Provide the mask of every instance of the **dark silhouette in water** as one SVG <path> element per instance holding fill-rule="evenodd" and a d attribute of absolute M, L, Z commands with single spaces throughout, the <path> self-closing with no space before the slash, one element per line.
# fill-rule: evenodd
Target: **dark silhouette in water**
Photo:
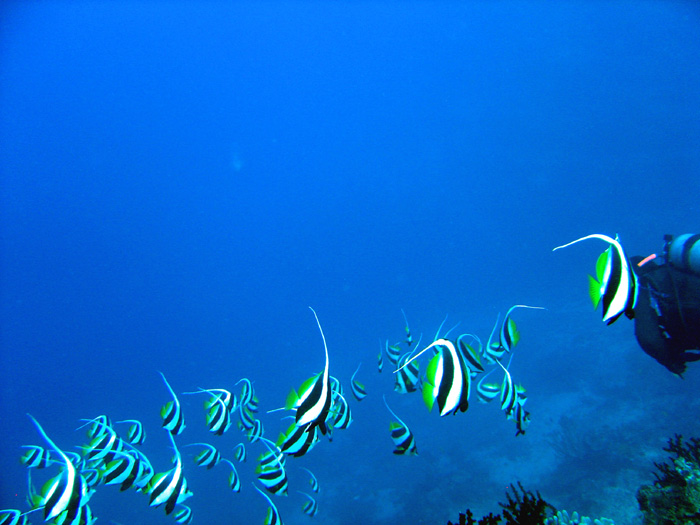
<path fill-rule="evenodd" d="M 652 258 L 632 257 L 631 261 L 639 281 L 639 294 L 634 308 L 635 334 L 638 342 L 644 351 L 672 372 L 680 376 L 685 370 L 687 362 L 700 360 L 700 241 L 700 235 L 683 235 L 676 238 L 666 234 L 664 250 L 661 257 L 649 256 Z"/>

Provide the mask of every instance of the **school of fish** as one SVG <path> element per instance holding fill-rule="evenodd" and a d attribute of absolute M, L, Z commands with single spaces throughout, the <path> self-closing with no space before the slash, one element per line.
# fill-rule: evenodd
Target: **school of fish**
<path fill-rule="evenodd" d="M 96 522 L 89 505 L 91 497 L 103 485 L 117 485 L 120 491 L 135 490 L 145 495 L 146 506 L 160 507 L 178 523 L 187 525 L 193 521 L 193 511 L 185 503 L 193 494 L 187 484 L 185 463 L 180 450 L 194 449 L 193 464 L 209 470 L 223 463 L 229 471 L 228 485 L 233 494 L 243 490 L 237 469 L 246 462 L 248 449 L 257 442 L 263 451 L 257 458 L 254 488 L 266 501 L 268 508 L 262 522 L 266 525 L 283 524 L 272 497 L 288 496 L 288 456 L 299 457 L 308 453 L 326 436 L 330 442 L 335 431 L 347 429 L 352 422 L 352 412 L 340 381 L 330 373 L 329 351 L 321 324 L 315 311 L 311 307 L 324 347 L 324 368 L 290 391 L 283 408 L 271 409 L 266 413 L 287 412 L 282 418 L 293 420 L 274 442 L 266 437 L 252 380 L 240 378 L 240 397 L 225 388 L 201 388 L 181 394 L 207 396 L 204 403 L 205 423 L 209 432 L 219 436 L 229 431 L 235 418 L 245 440 L 233 447 L 231 459 L 224 458 L 215 445 L 203 442 L 177 444 L 175 439 L 186 429 L 184 414 L 178 396 L 161 372 L 161 376 L 170 398 L 161 408 L 162 428 L 166 432 L 174 453 L 172 465 L 158 471 L 140 449 L 147 437 L 141 421 L 128 419 L 114 422 L 105 414 L 83 421 L 81 428 L 87 428 L 85 442 L 77 446 L 81 453 L 60 449 L 35 418 L 27 414 L 43 443 L 26 445 L 19 461 L 27 467 L 27 511 L 12 509 L 0 510 L 0 525 L 26 525 L 34 515 L 54 525 L 90 525 Z M 394 391 L 400 395 L 421 391 L 423 402 L 430 412 L 435 405 L 441 417 L 468 411 L 473 381 L 479 403 L 489 403 L 498 398 L 505 417 L 515 423 L 515 437 L 526 433 L 531 418 L 524 406 L 527 400 L 524 388 L 515 382 L 510 371 L 510 364 L 521 335 L 512 316 L 517 309 L 545 309 L 541 307 L 517 304 L 508 309 L 502 321 L 498 317 L 485 345 L 477 335 L 468 333 L 450 337 L 457 325 L 443 333 L 444 320 L 430 343 L 420 350 L 421 337 L 416 344 L 404 311 L 405 339 L 393 344 L 380 340 L 377 371 L 382 373 L 385 358 L 393 368 Z M 636 302 L 636 277 L 618 239 L 595 233 L 556 248 L 560 249 L 587 239 L 597 238 L 610 244 L 597 261 L 595 277 L 589 277 L 589 292 L 595 308 L 602 301 L 604 322 L 611 324 L 624 313 L 629 316 Z M 389 417 L 389 435 L 397 455 L 418 455 L 415 435 L 382 395 Z M 300 510 L 312 518 L 320 511 L 315 496 L 299 490 Z M 368 396 L 365 386 L 357 379 L 361 362 L 350 378 L 350 390 L 355 401 L 360 402 Z M 53 472 L 38 491 L 35 487 L 31 474 L 38 470 Z M 320 492 L 320 484 L 312 472 L 301 466 L 308 478 L 311 492 L 316 495 Z M 427 351 L 427 363 L 422 374 L 419 360 Z M 508 364 L 502 363 L 508 353 Z"/>

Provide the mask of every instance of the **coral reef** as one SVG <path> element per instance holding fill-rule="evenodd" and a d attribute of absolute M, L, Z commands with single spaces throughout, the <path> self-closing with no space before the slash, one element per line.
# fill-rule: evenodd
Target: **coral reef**
<path fill-rule="evenodd" d="M 637 491 L 637 499 L 641 510 L 644 516 L 644 525 L 695 525 L 700 523 L 700 439 L 694 438 L 685 441 L 681 435 L 676 434 L 673 438 L 669 439 L 668 444 L 663 450 L 670 453 L 669 458 L 670 462 L 654 463 L 657 470 L 654 474 L 656 478 L 652 485 L 644 485 Z"/>
<path fill-rule="evenodd" d="M 584 516 L 580 517 L 577 512 L 573 512 L 571 516 L 569 516 L 568 512 L 564 510 L 565 511 L 558 511 L 555 516 L 547 518 L 544 523 L 547 525 L 614 525 L 614 521 L 606 518 L 594 519 Z"/>
<path fill-rule="evenodd" d="M 509 525 L 539 525 L 544 523 L 550 513 L 557 512 L 554 507 L 541 498 L 539 492 L 526 491 L 519 481 L 516 487 L 511 485 L 512 495 L 506 490 L 507 503 L 498 503 L 502 509 L 502 515 L 490 513 L 477 521 L 469 509 L 459 515 L 459 519 L 457 523 L 448 522 L 448 525 L 494 525 L 498 524 Z"/>

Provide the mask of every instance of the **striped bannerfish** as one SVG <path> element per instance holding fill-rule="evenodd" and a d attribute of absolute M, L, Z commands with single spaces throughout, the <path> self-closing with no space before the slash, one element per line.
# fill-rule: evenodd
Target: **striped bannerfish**
<path fill-rule="evenodd" d="M 241 488 L 241 482 L 239 476 L 235 467 L 233 463 L 229 460 L 225 458 L 222 458 L 221 461 L 227 463 L 231 467 L 232 471 L 230 475 L 228 480 L 230 489 L 234 492 L 239 493 Z"/>
<path fill-rule="evenodd" d="M 316 493 L 319 493 L 320 489 L 320 487 L 319 483 L 313 473 L 308 469 L 304 467 L 300 467 L 304 470 L 310 475 L 310 483 L 312 491 Z"/>
<path fill-rule="evenodd" d="M 261 438 L 268 449 L 270 453 L 261 455 L 259 464 L 255 471 L 260 482 L 270 493 L 287 495 L 288 481 L 284 465 L 284 456 L 279 448 L 273 442 L 271 447 L 268 443 L 269 439 Z M 273 445 L 278 451 L 273 451 Z"/>
<path fill-rule="evenodd" d="M 416 361 L 407 362 L 412 352 L 407 352 L 401 356 L 397 363 L 398 368 L 395 377 L 395 382 L 394 391 L 402 394 L 416 391 L 420 384 L 419 367 L 419 363 Z"/>
<path fill-rule="evenodd" d="M 66 516 L 60 523 L 72 522 L 79 512 L 80 508 L 87 504 L 89 497 L 88 485 L 83 477 L 76 469 L 65 453 L 54 444 L 34 417 L 27 414 L 44 440 L 57 455 L 63 465 L 61 473 L 48 482 L 42 490 L 41 499 L 44 510 L 44 521 L 51 521 L 60 516 Z"/>
<path fill-rule="evenodd" d="M 107 485 L 120 485 L 120 491 L 124 491 L 131 487 L 139 474 L 139 461 L 132 451 L 120 452 L 115 453 L 119 457 L 105 463 L 99 467 L 100 479 Z"/>
<path fill-rule="evenodd" d="M 109 462 L 113 460 L 116 452 L 123 451 L 124 443 L 118 436 L 114 430 L 110 427 L 105 427 L 105 432 L 96 436 L 89 442 L 87 446 L 82 447 L 88 461 L 100 461 Z"/>
<path fill-rule="evenodd" d="M 494 337 L 499 326 L 500 318 L 500 312 L 499 312 L 497 319 L 491 332 L 484 353 L 484 357 L 491 363 L 495 364 L 495 362 L 501 359 L 505 352 L 505 348 L 501 346 L 500 340 Z"/>
<path fill-rule="evenodd" d="M 238 443 L 233 449 L 234 454 L 234 458 L 239 462 L 245 462 L 247 458 L 247 455 L 245 445 L 242 443 Z"/>
<path fill-rule="evenodd" d="M 162 372 L 160 373 L 173 399 L 172 401 L 168 401 L 161 409 L 161 416 L 163 420 L 163 427 L 173 435 L 179 435 L 185 428 L 184 416 L 178 399 Z"/>
<path fill-rule="evenodd" d="M 516 404 L 517 398 L 516 388 L 514 386 L 511 375 L 508 368 L 504 367 L 498 360 L 497 362 L 504 372 L 504 379 L 502 383 L 500 392 L 501 394 L 501 407 L 505 412 L 507 417 L 512 414 Z"/>
<path fill-rule="evenodd" d="M 520 398 L 519 397 L 516 403 L 515 412 L 514 418 L 516 422 L 516 432 L 515 436 L 522 434 L 524 435 L 526 430 L 529 425 L 530 421 L 530 412 L 526 411 L 523 406 L 524 402 L 520 402 Z"/>
<path fill-rule="evenodd" d="M 216 435 L 223 435 L 230 427 L 232 423 L 231 414 L 225 401 L 220 396 L 215 396 L 212 400 L 205 401 L 205 405 L 206 414 L 205 418 L 206 424 L 210 432 Z"/>
<path fill-rule="evenodd" d="M 80 471 L 84 478 L 89 488 L 93 487 L 98 484 L 101 480 L 99 471 L 94 468 L 87 468 Z"/>
<path fill-rule="evenodd" d="M 335 393 L 340 393 L 341 395 L 345 394 L 341 383 L 340 380 L 333 376 L 329 376 L 331 395 Z"/>
<path fill-rule="evenodd" d="M 277 443 L 283 453 L 289 455 L 296 457 L 300 457 L 306 454 L 318 441 L 318 426 L 308 427 L 297 427 L 295 423 L 292 423 L 286 432 L 280 434 Z"/>
<path fill-rule="evenodd" d="M 173 516 L 176 522 L 180 524 L 187 524 L 191 523 L 193 515 L 191 508 L 185 505 L 178 505 Z"/>
<path fill-rule="evenodd" d="M 221 435 L 229 429 L 232 423 L 232 418 L 231 413 L 236 408 L 237 402 L 236 396 L 226 389 L 205 389 L 200 387 L 197 392 L 185 392 L 182 394 L 189 395 L 204 393 L 208 394 L 210 398 L 204 402 L 205 418 L 206 424 L 210 432 L 216 435 Z"/>
<path fill-rule="evenodd" d="M 223 403 L 228 413 L 232 413 L 237 406 L 238 402 L 237 397 L 228 390 L 224 389 L 204 389 L 200 387 L 199 390 L 210 394 L 211 398 L 204 408 L 208 410 L 219 403 L 219 401 Z"/>
<path fill-rule="evenodd" d="M 246 378 L 242 378 L 235 384 L 237 385 L 243 382 L 242 390 L 241 394 L 240 405 L 248 407 L 252 403 L 253 405 L 257 405 L 257 400 L 254 401 L 255 394 L 254 389 L 250 380 Z"/>
<path fill-rule="evenodd" d="M 357 401 L 362 401 L 367 395 L 364 385 L 355 379 L 355 377 L 359 371 L 362 363 L 360 363 L 355 371 L 351 377 L 351 388 L 353 395 Z"/>
<path fill-rule="evenodd" d="M 500 394 L 501 387 L 501 383 L 488 383 L 484 380 L 497 368 L 495 366 L 481 378 L 477 385 L 477 397 L 480 403 L 487 403 L 491 401 Z"/>
<path fill-rule="evenodd" d="M 58 516 L 52 523 L 55 525 L 92 525 L 96 522 L 97 518 L 93 517 L 90 507 L 86 504 L 77 509 L 75 516 L 71 516 L 67 510 Z"/>
<path fill-rule="evenodd" d="M 293 390 L 288 397 L 286 405 L 287 409 L 296 408 L 295 422 L 297 426 L 319 426 L 321 433 L 325 435 L 326 431 L 325 421 L 331 404 L 331 390 L 329 376 L 329 358 L 325 336 L 315 311 L 309 306 L 315 317 L 323 340 L 325 355 L 325 364 L 324 371 L 304 382 L 298 393 Z"/>
<path fill-rule="evenodd" d="M 153 476 L 143 491 L 150 495 L 149 506 L 157 507 L 165 503 L 165 513 L 169 515 L 173 512 L 176 503 L 181 503 L 193 494 L 188 490 L 184 475 L 181 456 L 174 441 L 172 432 L 168 432 L 175 454 L 175 466 L 168 471 L 156 474 Z"/>
<path fill-rule="evenodd" d="M 413 434 L 405 423 L 395 414 L 386 401 L 385 396 L 383 396 L 384 404 L 397 422 L 391 421 L 390 424 L 390 434 L 395 446 L 394 454 L 401 455 L 405 454 L 414 455 L 418 455 L 417 448 Z"/>
<path fill-rule="evenodd" d="M 255 425 L 255 419 L 251 411 L 247 407 L 241 403 L 239 406 L 239 413 L 240 417 L 239 424 L 239 428 L 245 431 L 249 431 L 253 429 Z"/>
<path fill-rule="evenodd" d="M 257 396 L 253 395 L 252 399 L 248 402 L 247 407 L 251 412 L 256 413 L 258 412 L 259 408 L 259 402 Z"/>
<path fill-rule="evenodd" d="M 560 246 L 554 247 L 553 252 L 584 240 L 595 238 L 603 240 L 610 245 L 599 257 L 596 264 L 596 277 L 589 276 L 589 294 L 596 309 L 602 298 L 602 320 L 609 325 L 616 321 L 623 313 L 630 319 L 634 317 L 634 308 L 636 304 L 638 293 L 638 284 L 636 275 L 632 269 L 617 236 L 613 239 L 605 235 L 599 234 L 591 234 Z"/>
<path fill-rule="evenodd" d="M 401 352 L 400 343 L 396 343 L 393 345 L 388 345 L 388 339 L 386 345 L 386 351 L 387 357 L 390 363 L 396 368 Z"/>
<path fill-rule="evenodd" d="M 280 466 L 284 468 L 286 464 L 286 458 L 281 451 L 279 446 L 266 438 L 262 438 L 263 443 L 265 444 L 268 450 L 262 453 L 258 457 L 258 463 L 261 468 L 276 467 Z"/>
<path fill-rule="evenodd" d="M 224 389 L 202 389 L 211 394 L 222 401 L 230 414 L 236 407 L 238 402 L 237 397 L 228 390 Z M 214 400 L 212 400 L 212 404 L 214 404 Z"/>
<path fill-rule="evenodd" d="M 199 466 L 205 467 L 208 469 L 212 469 L 221 459 L 221 454 L 215 447 L 207 443 L 193 443 L 186 445 L 186 447 L 195 446 L 201 446 L 205 448 L 202 451 L 194 457 L 194 462 Z"/>
<path fill-rule="evenodd" d="M 53 461 L 48 450 L 40 446 L 26 445 L 21 447 L 24 448 L 29 449 L 26 453 L 21 456 L 20 461 L 22 464 L 29 468 L 40 468 L 42 469 L 53 463 Z M 0 525 L 2 525 L 1 521 Z"/>
<path fill-rule="evenodd" d="M 261 420 L 255 419 L 253 422 L 253 428 L 247 431 L 246 435 L 250 443 L 254 443 L 263 436 L 264 428 L 263 424 Z"/>
<path fill-rule="evenodd" d="M 410 348 L 413 342 L 413 338 L 410 329 L 407 319 L 406 315 L 403 309 L 401 309 L 402 314 L 404 318 L 405 324 L 406 339 L 405 341 L 408 347 Z"/>
<path fill-rule="evenodd" d="M 518 308 L 535 309 L 543 310 L 546 308 L 526 305 L 513 305 L 507 312 L 500 330 L 499 339 L 500 347 L 504 349 L 507 352 L 511 352 L 515 345 L 519 342 L 520 336 L 515 323 L 512 319 L 511 316 L 512 311 Z"/>
<path fill-rule="evenodd" d="M 421 353 L 432 347 L 436 347 L 440 350 L 429 362 L 426 372 L 426 379 L 422 391 L 424 401 L 430 412 L 435 401 L 437 401 L 440 417 L 451 413 L 456 414 L 458 410 L 463 412 L 467 410 L 469 405 L 468 401 L 471 385 L 471 376 L 470 371 L 461 354 L 456 348 L 452 341 L 445 339 L 438 339 L 425 348 Z"/>
<path fill-rule="evenodd" d="M 352 417 L 350 407 L 342 394 L 336 393 L 334 396 L 334 401 L 331 410 L 329 411 L 329 415 L 333 414 L 332 427 L 335 429 L 345 429 L 349 427 L 352 422 Z"/>
<path fill-rule="evenodd" d="M 81 425 L 83 426 L 77 428 L 81 428 L 92 422 L 92 426 L 88 429 L 87 434 L 89 439 L 92 439 L 107 432 L 107 429 L 112 428 L 112 422 L 110 418 L 106 415 L 100 415 L 93 419 L 82 421 L 87 421 L 86 425 Z"/>
<path fill-rule="evenodd" d="M 268 495 L 266 494 L 253 483 L 252 483 L 254 487 L 267 501 L 269 505 L 265 518 L 262 525 L 282 525 L 282 521 L 280 517 L 279 513 L 276 507 Z"/>
<path fill-rule="evenodd" d="M 27 512 L 23 513 L 19 510 L 13 509 L 5 509 L 0 511 L 0 525 L 29 525 L 28 519 Z"/>
<path fill-rule="evenodd" d="M 303 512 L 311 517 L 315 516 L 318 510 L 318 505 L 316 501 L 313 497 L 306 493 L 302 491 L 296 491 L 307 497 L 309 501 L 305 502 L 302 507 Z"/>
<path fill-rule="evenodd" d="M 475 376 L 479 373 L 484 372 L 484 368 L 481 362 L 481 358 L 482 344 L 480 340 L 476 335 L 470 334 L 463 334 L 458 337 L 456 346 L 461 353 L 462 357 L 468 365 L 473 376 Z M 479 346 L 478 350 L 466 342 L 467 337 L 472 338 L 472 344 L 474 341 L 478 342 Z"/>
<path fill-rule="evenodd" d="M 133 445 L 141 445 L 145 442 L 146 435 L 145 431 L 141 422 L 137 420 L 124 420 L 116 422 L 117 424 L 124 423 L 130 423 L 131 425 L 127 433 L 127 442 Z"/>
<path fill-rule="evenodd" d="M 139 450 L 133 447 L 132 448 L 131 452 L 135 453 L 138 457 L 138 463 L 137 461 L 138 468 L 133 485 L 138 490 L 146 492 L 145 488 L 154 476 L 155 472 L 148 458 Z"/>

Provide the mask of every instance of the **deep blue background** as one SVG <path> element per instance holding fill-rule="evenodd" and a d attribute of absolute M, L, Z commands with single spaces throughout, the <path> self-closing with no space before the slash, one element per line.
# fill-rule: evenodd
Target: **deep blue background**
<path fill-rule="evenodd" d="M 40 442 L 25 413 L 30 411 L 64 449 L 82 443 L 77 420 L 101 414 L 143 420 L 150 435 L 145 448 L 159 471 L 168 468 L 170 455 L 157 412 L 168 396 L 156 371 L 164 371 L 177 393 L 202 387 L 232 387 L 244 375 L 254 380 L 263 410 L 281 406 L 288 391 L 323 366 L 323 349 L 309 305 L 317 310 L 329 344 L 332 373 L 346 383 L 359 362 L 370 396 L 355 409 L 353 426 L 300 460 L 290 459 L 290 498 L 276 498 L 286 524 L 306 523 L 297 489 L 306 490 L 301 464 L 314 470 L 322 485 L 318 523 L 444 523 L 468 506 L 481 513 L 495 509 L 508 483 L 520 479 L 560 507 L 633 523 L 637 485 L 651 481 L 652 462 L 672 431 L 697 435 L 699 370 L 693 366 L 681 382 L 637 349 L 627 320 L 606 329 L 587 302 L 585 277 L 604 245 L 594 242 L 552 254 L 550 248 L 592 232 L 619 234 L 630 255 L 659 250 L 663 233 L 698 231 L 700 175 L 700 9 L 692 2 L 3 2 L 0 12 L 0 402 L 0 507 L 24 507 L 25 477 L 19 446 Z M 378 340 L 402 338 L 404 308 L 415 334 L 430 339 L 443 318 L 486 339 L 497 314 L 517 302 L 545 306 L 548 312 L 521 311 L 515 316 L 524 337 L 510 370 L 528 390 L 533 421 L 526 436 L 513 439 L 514 427 L 495 406 L 474 404 L 468 413 L 444 420 L 426 412 L 418 396 L 388 395 L 393 408 L 413 427 L 421 454 L 416 458 L 393 457 L 381 394 L 393 390 L 388 368 L 376 375 Z M 240 469 L 245 488 L 239 496 L 226 493 L 224 466 L 203 474 L 187 463 L 196 523 L 258 523 L 266 505 L 251 487 L 253 458 Z M 172 523 L 140 495 L 100 487 L 90 503 L 102 523 Z M 198 398 L 182 398 L 189 426 L 179 443 L 207 439 Z M 234 429 L 217 441 L 226 456 L 242 436 Z M 262 416 L 273 440 L 282 426 L 274 414 Z M 566 456 L 556 444 L 583 438 Z"/>

